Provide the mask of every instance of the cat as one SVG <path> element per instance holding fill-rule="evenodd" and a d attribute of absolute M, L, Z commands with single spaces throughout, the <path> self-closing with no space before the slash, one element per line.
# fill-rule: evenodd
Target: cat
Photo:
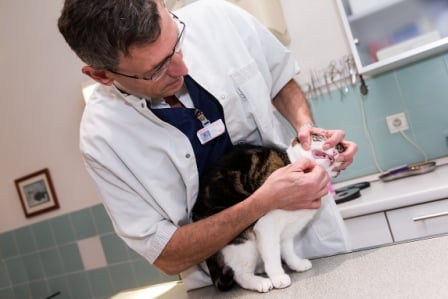
<path fill-rule="evenodd" d="M 291 284 L 291 280 L 282 267 L 282 259 L 291 270 L 299 272 L 306 271 L 312 267 L 310 260 L 300 258 L 294 253 L 293 238 L 300 233 L 314 217 L 318 210 L 299 210 L 295 211 L 275 210 L 266 214 L 222 249 L 206 260 L 208 270 L 214 285 L 221 291 L 226 291 L 232 288 L 235 282 L 243 288 L 264 293 L 274 288 L 285 288 Z M 335 160 L 339 153 L 344 151 L 344 145 L 340 144 L 323 152 L 322 146 L 327 137 L 320 135 L 312 134 L 311 150 L 304 151 L 295 137 L 286 151 L 265 147 L 247 144 L 237 144 L 221 158 L 209 169 L 201 177 L 198 197 L 192 211 L 193 221 L 197 221 L 219 212 L 245 199 L 263 184 L 267 177 L 277 169 L 297 160 L 303 157 L 313 160 L 322 167 L 332 176 L 338 175 L 332 169 L 339 165 Z M 267 276 L 256 275 L 264 271 Z"/>

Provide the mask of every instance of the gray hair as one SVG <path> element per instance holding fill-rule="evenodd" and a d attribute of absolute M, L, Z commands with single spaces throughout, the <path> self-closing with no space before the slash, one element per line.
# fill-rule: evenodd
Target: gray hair
<path fill-rule="evenodd" d="M 115 70 L 119 62 L 119 55 L 128 56 L 130 47 L 137 46 L 154 42 L 160 35 L 160 16 L 157 5 L 162 0 L 65 0 L 61 15 L 58 20 L 58 28 L 68 44 L 81 60 L 97 69 L 104 69 Z"/>

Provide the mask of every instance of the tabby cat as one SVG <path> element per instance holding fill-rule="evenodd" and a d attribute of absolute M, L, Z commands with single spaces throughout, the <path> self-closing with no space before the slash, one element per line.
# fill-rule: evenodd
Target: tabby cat
<path fill-rule="evenodd" d="M 302 272 L 310 269 L 312 265 L 309 260 L 300 258 L 294 253 L 293 238 L 300 233 L 313 218 L 318 210 L 300 210 L 294 211 L 274 210 L 262 217 L 221 250 L 206 260 L 207 266 L 214 285 L 220 290 L 225 291 L 231 289 L 235 281 L 243 288 L 260 292 L 267 292 L 273 288 L 285 288 L 291 284 L 291 280 L 282 267 L 282 259 L 292 271 Z M 320 135 L 312 134 L 311 150 L 307 151 L 303 150 L 297 139 L 293 140 L 286 152 L 277 149 L 245 144 L 236 145 L 227 153 L 210 169 L 201 177 L 199 194 L 193 210 L 193 220 L 197 221 L 221 211 L 245 199 L 263 184 L 267 177 L 277 169 L 297 160 L 302 157 L 307 157 L 325 168 L 330 175 L 334 176 L 333 168 L 337 166 L 335 159 L 344 149 L 340 143 L 335 147 L 324 152 L 321 147 L 326 138 Z M 264 271 L 267 276 L 256 275 Z"/>

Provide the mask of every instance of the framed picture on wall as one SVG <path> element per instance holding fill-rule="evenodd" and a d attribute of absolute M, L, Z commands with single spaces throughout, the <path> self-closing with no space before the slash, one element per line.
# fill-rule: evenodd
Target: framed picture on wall
<path fill-rule="evenodd" d="M 26 217 L 34 216 L 51 210 L 58 209 L 59 205 L 51 179 L 50 174 L 48 169 L 44 169 L 15 180 L 15 184 L 19 195 L 24 212 Z"/>

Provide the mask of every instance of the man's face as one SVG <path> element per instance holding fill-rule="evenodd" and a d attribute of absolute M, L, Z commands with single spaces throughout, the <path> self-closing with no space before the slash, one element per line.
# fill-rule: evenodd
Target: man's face
<path fill-rule="evenodd" d="M 179 39 L 182 28 L 179 23 L 167 10 L 163 5 L 159 4 L 161 33 L 158 39 L 152 44 L 135 46 L 130 48 L 128 56 L 120 55 L 119 63 L 116 70 L 117 72 L 131 76 L 145 77 L 149 77 L 165 63 L 165 71 L 159 79 L 151 81 L 147 80 L 130 78 L 119 74 L 108 72 L 108 76 L 119 84 L 120 87 L 132 94 L 149 98 L 159 98 L 169 96 L 179 91 L 183 84 L 183 76 L 187 74 L 188 70 L 182 58 L 182 51 L 174 51 Z"/>

